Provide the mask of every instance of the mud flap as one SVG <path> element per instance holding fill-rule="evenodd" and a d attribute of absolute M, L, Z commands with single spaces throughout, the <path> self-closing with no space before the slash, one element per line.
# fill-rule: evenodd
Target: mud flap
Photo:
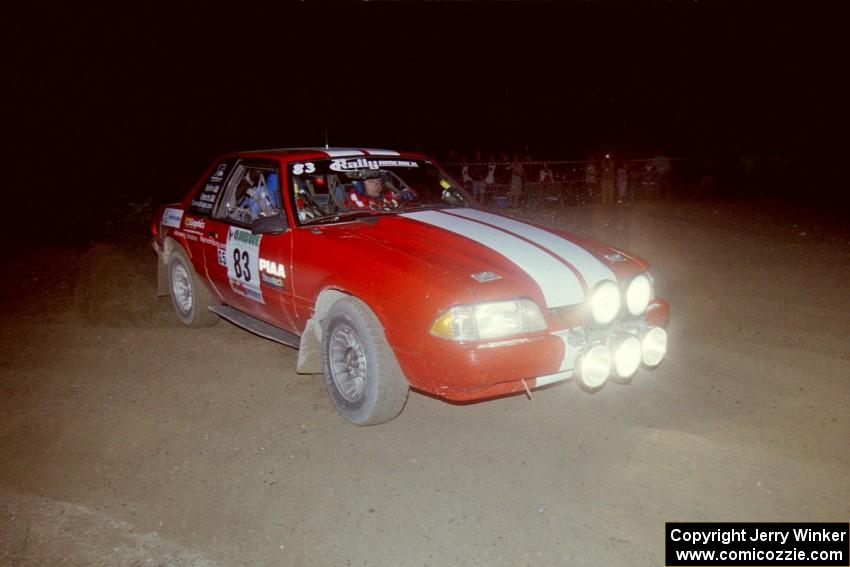
<path fill-rule="evenodd" d="M 321 339 L 321 325 L 315 318 L 311 318 L 307 323 L 301 336 L 296 369 L 296 372 L 302 374 L 318 374 L 322 372 Z"/>
<path fill-rule="evenodd" d="M 163 263 L 162 258 L 159 254 L 157 257 L 157 297 L 165 296 L 169 295 L 168 280 L 168 274 L 167 265 Z"/>

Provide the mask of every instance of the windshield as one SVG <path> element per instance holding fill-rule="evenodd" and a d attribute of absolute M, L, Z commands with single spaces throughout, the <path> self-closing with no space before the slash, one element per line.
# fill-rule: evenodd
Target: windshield
<path fill-rule="evenodd" d="M 403 157 L 350 157 L 312 160 L 290 163 L 288 172 L 298 219 L 301 224 L 336 222 L 358 216 L 434 207 L 473 207 L 472 200 L 454 180 L 430 161 Z"/>

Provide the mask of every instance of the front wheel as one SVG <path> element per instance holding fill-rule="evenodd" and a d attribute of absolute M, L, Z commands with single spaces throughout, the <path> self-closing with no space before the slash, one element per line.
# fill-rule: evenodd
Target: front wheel
<path fill-rule="evenodd" d="M 322 356 L 325 385 L 338 412 L 347 420 L 358 425 L 373 425 L 390 421 L 401 412 L 407 400 L 409 385 L 384 335 L 383 328 L 377 318 L 365 303 L 352 297 L 337 301 L 331 308 L 325 321 L 322 342 Z"/>
<path fill-rule="evenodd" d="M 199 328 L 213 325 L 218 322 L 219 317 L 208 308 L 216 303 L 205 284 L 200 280 L 191 264 L 187 259 L 184 252 L 178 248 L 171 255 L 168 262 L 168 269 L 169 287 L 172 304 L 180 320 L 189 327 Z"/>

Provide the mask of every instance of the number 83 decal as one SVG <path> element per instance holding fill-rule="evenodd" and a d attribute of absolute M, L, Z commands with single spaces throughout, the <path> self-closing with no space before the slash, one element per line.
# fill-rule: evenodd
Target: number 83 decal
<path fill-rule="evenodd" d="M 227 272 L 231 288 L 234 292 L 254 300 L 263 302 L 263 296 L 258 276 L 259 249 L 262 236 L 236 227 L 229 227 L 225 253 L 227 265 Z"/>
<path fill-rule="evenodd" d="M 233 264 L 235 275 L 237 279 L 242 279 L 246 282 L 251 282 L 250 257 L 247 251 L 234 248 L 233 253 Z"/>
<path fill-rule="evenodd" d="M 311 174 L 315 172 L 315 165 L 311 162 L 307 162 L 305 163 L 296 163 L 292 165 L 292 171 L 293 175 L 301 175 L 305 173 Z"/>

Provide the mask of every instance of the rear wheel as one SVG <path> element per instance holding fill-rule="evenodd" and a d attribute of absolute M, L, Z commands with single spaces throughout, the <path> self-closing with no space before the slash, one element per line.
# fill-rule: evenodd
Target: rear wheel
<path fill-rule="evenodd" d="M 350 297 L 339 301 L 332 306 L 325 321 L 322 343 L 323 373 L 327 390 L 338 412 L 347 420 L 358 425 L 373 425 L 390 421 L 400 413 L 406 402 L 409 390 L 409 386 L 386 339 L 380 322 L 366 304 L 356 298 Z"/>
<path fill-rule="evenodd" d="M 217 304 L 204 283 L 200 280 L 191 264 L 181 249 L 177 248 L 171 254 L 168 264 L 168 279 L 170 295 L 173 307 L 181 321 L 188 326 L 196 328 L 210 326 L 218 322 L 219 317 L 209 310 L 210 306 Z"/>

